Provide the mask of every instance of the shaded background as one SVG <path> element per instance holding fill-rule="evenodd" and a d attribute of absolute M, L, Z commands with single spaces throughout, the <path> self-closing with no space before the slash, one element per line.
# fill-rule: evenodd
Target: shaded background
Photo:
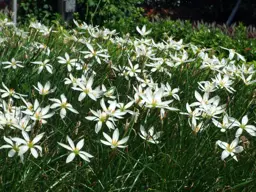
<path fill-rule="evenodd" d="M 238 0 L 145 0 L 142 6 L 146 9 L 146 13 L 150 14 L 159 13 L 162 17 L 169 16 L 173 19 L 185 19 L 194 21 L 195 20 L 203 20 L 207 22 L 211 22 L 224 23 L 228 20 L 228 18 L 232 11 L 237 1 Z M 242 22 L 247 25 L 252 24 L 256 24 L 256 0 L 242 0 L 242 1 L 233 21 L 236 22 Z"/>

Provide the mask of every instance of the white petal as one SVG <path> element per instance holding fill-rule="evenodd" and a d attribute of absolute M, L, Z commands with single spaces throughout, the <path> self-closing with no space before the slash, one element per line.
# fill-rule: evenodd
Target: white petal
<path fill-rule="evenodd" d="M 60 111 L 60 115 L 62 119 L 66 117 L 66 113 L 67 113 L 65 109 L 63 107 Z"/>
<path fill-rule="evenodd" d="M 81 140 L 77 143 L 76 147 L 79 151 L 84 145 L 84 139 Z"/>
<path fill-rule="evenodd" d="M 29 140 L 30 142 L 30 139 L 28 133 L 24 131 L 22 131 L 23 138 L 28 142 Z"/>
<path fill-rule="evenodd" d="M 69 155 L 68 156 L 66 160 L 66 163 L 68 163 L 72 161 L 75 157 L 75 155 L 76 154 L 72 153 Z"/>
<path fill-rule="evenodd" d="M 64 148 L 69 149 L 67 150 L 73 151 L 73 149 L 69 146 L 65 144 L 61 143 L 58 142 L 58 144 Z"/>
<path fill-rule="evenodd" d="M 38 151 L 37 153 L 36 149 L 32 148 L 30 150 L 33 156 L 36 158 L 38 157 Z"/>
<path fill-rule="evenodd" d="M 111 143 L 112 143 L 112 141 L 111 137 L 104 132 L 103 131 L 103 135 L 108 142 Z"/>
<path fill-rule="evenodd" d="M 119 141 L 118 140 L 118 145 L 121 145 L 127 142 L 129 138 L 129 136 L 128 136 L 124 138 Z"/>
<path fill-rule="evenodd" d="M 221 159 L 223 160 L 229 156 L 231 154 L 225 150 L 222 152 Z"/>
<path fill-rule="evenodd" d="M 111 146 L 113 144 L 108 142 L 107 141 L 101 140 L 100 140 L 101 142 L 102 143 L 106 145 Z"/>
<path fill-rule="evenodd" d="M 75 147 L 74 143 L 68 135 L 67 138 L 68 142 L 72 149 L 75 149 Z"/>
<path fill-rule="evenodd" d="M 248 123 L 248 116 L 246 114 L 242 119 L 242 124 L 245 125 Z"/>
<path fill-rule="evenodd" d="M 8 153 L 8 157 L 13 157 L 15 155 L 16 151 L 13 149 L 11 149 Z"/>
<path fill-rule="evenodd" d="M 23 155 L 26 151 L 27 153 L 27 151 L 29 148 L 29 147 L 24 145 L 22 146 L 21 146 L 19 151 L 19 155 Z"/>
<path fill-rule="evenodd" d="M 34 144 L 35 144 L 42 139 L 42 138 L 44 134 L 45 133 L 42 133 L 38 135 L 32 140 L 33 145 Z"/>
<path fill-rule="evenodd" d="M 236 153 L 239 153 L 243 151 L 244 150 L 242 146 L 238 146 L 233 150 L 235 154 Z"/>
<path fill-rule="evenodd" d="M 112 139 L 112 140 L 117 141 L 118 141 L 119 137 L 119 130 L 120 129 L 116 128 L 113 134 Z"/>
<path fill-rule="evenodd" d="M 240 128 L 236 131 L 235 137 L 240 137 L 241 133 L 242 135 L 243 130 L 244 129 Z"/>

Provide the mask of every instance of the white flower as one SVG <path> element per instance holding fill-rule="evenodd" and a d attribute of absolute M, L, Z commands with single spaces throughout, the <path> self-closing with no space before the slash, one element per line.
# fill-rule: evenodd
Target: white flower
<path fill-rule="evenodd" d="M 6 144 L 0 147 L 0 149 L 7 149 L 5 148 L 9 149 L 7 148 L 11 149 L 8 153 L 8 157 L 12 157 L 17 153 L 19 152 L 21 143 L 17 142 L 14 144 L 12 140 L 13 139 L 8 138 L 4 136 L 4 140 L 9 144 Z"/>
<path fill-rule="evenodd" d="M 241 146 L 237 146 L 239 142 L 239 139 L 237 138 L 233 140 L 231 144 L 225 143 L 227 142 L 223 142 L 219 140 L 215 143 L 217 144 L 223 149 L 225 150 L 222 152 L 221 159 L 223 160 L 229 156 L 230 155 L 237 161 L 238 161 L 237 158 L 234 153 L 239 153 L 243 151 L 243 147 Z"/>
<path fill-rule="evenodd" d="M 30 62 L 37 65 L 39 65 L 38 70 L 38 74 L 40 74 L 45 67 L 47 71 L 52 74 L 53 72 L 52 73 L 52 68 L 53 68 L 51 64 L 47 63 L 51 60 L 47 59 L 43 61 L 40 61 Z"/>
<path fill-rule="evenodd" d="M 60 97 L 61 97 L 61 100 L 53 98 L 48 100 L 55 102 L 56 103 L 52 104 L 50 108 L 53 109 L 57 108 L 60 109 L 60 115 L 62 119 L 66 117 L 66 109 L 67 109 L 74 113 L 78 114 L 78 111 L 73 108 L 71 104 L 67 102 L 67 99 L 63 93 Z"/>
<path fill-rule="evenodd" d="M 243 73 L 240 75 L 239 75 L 241 79 L 242 79 L 245 84 L 245 85 L 249 85 L 254 84 L 256 83 L 256 79 L 252 80 L 253 76 L 253 74 L 251 74 L 247 77 L 245 77 Z"/>
<path fill-rule="evenodd" d="M 211 104 L 220 100 L 220 97 L 218 96 L 212 97 L 214 98 L 209 99 L 210 94 L 209 92 L 205 92 L 203 96 L 203 98 L 196 90 L 195 93 L 195 97 L 197 101 L 198 102 L 195 102 L 189 105 L 192 107 L 197 106 L 203 107 L 202 108 L 206 105 L 207 105 Z"/>
<path fill-rule="evenodd" d="M 104 138 L 108 141 L 103 140 L 99 140 L 102 141 L 100 142 L 106 145 L 111 146 L 111 148 L 123 148 L 128 147 L 123 145 L 123 144 L 127 142 L 129 138 L 129 136 L 124 137 L 123 139 L 119 140 L 119 132 L 118 128 L 116 128 L 113 133 L 112 138 L 104 132 L 103 133 Z"/>
<path fill-rule="evenodd" d="M 26 131 L 27 132 L 31 131 L 32 127 L 32 124 L 29 124 L 30 118 L 28 115 L 25 115 L 23 118 L 18 120 L 14 125 L 15 127 L 23 131 Z"/>
<path fill-rule="evenodd" d="M 78 81 L 77 83 L 78 87 L 72 87 L 72 89 L 76 90 L 81 92 L 78 98 L 78 101 L 81 101 L 88 95 L 91 99 L 96 101 L 99 96 L 101 95 L 101 91 L 94 90 L 93 91 L 92 86 L 94 79 L 93 75 L 92 77 L 91 75 L 88 79 L 84 79 L 84 81 Z"/>
<path fill-rule="evenodd" d="M 188 53 L 184 50 L 183 50 L 181 58 L 177 56 L 177 53 L 175 53 L 175 55 L 170 54 L 170 56 L 173 60 L 175 63 L 173 66 L 170 67 L 177 67 L 182 64 L 184 63 L 188 63 L 189 62 L 194 61 L 194 59 L 188 59 Z"/>
<path fill-rule="evenodd" d="M 1 114 L 0 112 L 0 123 L 1 127 L 7 126 L 12 129 L 15 129 L 15 125 L 16 125 L 18 120 L 16 119 L 18 118 L 16 118 L 14 113 L 6 112 L 5 114 Z"/>
<path fill-rule="evenodd" d="M 101 62 L 100 57 L 104 58 L 108 58 L 109 56 L 103 52 L 107 52 L 108 51 L 103 49 L 99 51 L 95 51 L 92 46 L 91 44 L 87 43 L 86 44 L 86 45 L 89 50 L 90 51 L 81 51 L 81 53 L 85 54 L 84 58 L 90 58 L 94 57 L 99 64 L 101 64 Z"/>
<path fill-rule="evenodd" d="M 151 33 L 151 29 L 147 31 L 146 28 L 146 27 L 144 24 L 143 27 L 140 29 L 137 25 L 136 29 L 139 34 L 144 37 L 145 36 Z"/>
<path fill-rule="evenodd" d="M 225 88 L 228 92 L 232 93 L 236 91 L 230 86 L 233 84 L 233 81 L 229 79 L 229 76 L 228 75 L 224 75 L 224 77 L 222 78 L 220 73 L 214 78 L 216 79 L 212 79 L 215 86 L 219 87 L 220 89 Z"/>
<path fill-rule="evenodd" d="M 145 107 L 152 108 L 160 108 L 167 109 L 173 111 L 178 111 L 178 109 L 177 108 L 169 107 L 169 105 L 173 100 L 166 101 L 162 101 L 163 93 L 164 95 L 164 90 L 161 88 L 157 89 L 153 92 L 151 88 L 148 87 L 144 93 L 140 94 L 140 96 L 145 103 Z"/>
<path fill-rule="evenodd" d="M 146 132 L 144 127 L 141 124 L 140 129 L 140 131 L 139 136 L 143 139 L 149 142 L 154 144 L 158 144 L 159 142 L 158 140 L 160 136 L 163 132 L 162 131 L 154 133 L 154 128 L 153 126 Z"/>
<path fill-rule="evenodd" d="M 68 53 L 65 53 L 65 58 L 58 56 L 60 57 L 56 57 L 60 60 L 57 61 L 61 64 L 63 64 L 67 65 L 67 68 L 69 72 L 73 69 L 71 68 L 75 66 L 80 64 L 77 63 L 77 59 L 70 59 L 70 57 Z"/>
<path fill-rule="evenodd" d="M 42 147 L 38 145 L 36 145 L 42 138 L 44 134 L 45 133 L 42 133 L 38 135 L 32 140 L 30 138 L 27 132 L 23 131 L 22 130 L 22 135 L 24 139 L 23 139 L 16 137 L 12 139 L 14 141 L 21 144 L 19 152 L 19 155 L 24 155 L 22 154 L 26 153 L 29 149 L 31 153 L 36 159 L 38 157 L 38 153 L 37 151 L 38 149 L 41 155 L 42 153 Z"/>
<path fill-rule="evenodd" d="M 129 76 L 132 77 L 138 75 L 136 74 L 141 72 L 141 69 L 139 69 L 139 65 L 137 64 L 133 66 L 131 61 L 129 60 L 131 59 L 128 59 L 129 67 L 127 66 L 125 67 L 127 71 Z"/>
<path fill-rule="evenodd" d="M 241 123 L 237 121 L 234 124 L 234 126 L 239 127 L 237 131 L 236 132 L 236 137 L 240 137 L 244 129 L 247 132 L 252 136 L 256 136 L 256 127 L 253 125 L 247 125 L 248 121 L 248 117 L 246 114 L 244 117 L 243 115 L 242 121 Z"/>
<path fill-rule="evenodd" d="M 104 100 L 105 99 L 101 99 L 100 104 L 105 113 L 110 116 L 113 117 L 120 119 L 122 119 L 125 114 L 127 113 L 125 112 L 120 111 L 122 110 L 116 110 L 117 105 L 117 101 L 116 100 L 114 101 L 108 101 L 109 105 L 107 108 Z"/>
<path fill-rule="evenodd" d="M 245 62 L 246 61 L 244 57 L 245 56 L 243 56 L 235 51 L 234 49 L 230 49 L 220 46 L 220 48 L 224 49 L 229 51 L 229 59 L 232 60 L 236 54 L 237 58 L 237 60 L 241 60 Z"/>
<path fill-rule="evenodd" d="M 64 84 L 68 85 L 66 84 L 72 84 L 72 87 L 77 87 L 78 86 L 77 82 L 78 82 L 77 78 L 75 78 L 70 72 L 69 77 L 70 78 L 65 78 L 64 80 Z"/>
<path fill-rule="evenodd" d="M 53 116 L 54 114 L 54 112 L 50 113 L 48 113 L 50 109 L 50 105 L 47 106 L 43 108 L 39 107 L 39 103 L 37 102 L 35 102 L 34 107 L 34 112 L 29 113 L 27 114 L 32 115 L 31 118 L 32 120 L 42 122 L 40 123 L 44 124 L 48 122 L 44 119 L 47 119 Z"/>
<path fill-rule="evenodd" d="M 199 132 L 200 132 L 207 128 L 208 127 L 204 125 L 204 122 L 200 122 L 199 125 L 196 121 L 192 121 L 192 124 L 191 125 L 193 133 L 196 134 Z"/>
<path fill-rule="evenodd" d="M 105 112 L 103 112 L 99 110 L 97 112 L 93 110 L 90 110 L 91 112 L 94 116 L 89 116 L 85 117 L 87 120 L 92 121 L 97 121 L 97 124 L 95 126 L 95 132 L 97 133 L 101 130 L 103 123 L 105 123 L 109 129 L 115 129 L 115 125 L 114 121 L 115 121 L 117 120 L 113 117 L 111 117 Z"/>
<path fill-rule="evenodd" d="M 217 127 L 221 129 L 221 132 L 226 132 L 227 129 L 232 129 L 235 125 L 236 120 L 235 119 L 228 116 L 229 115 L 224 115 L 222 122 L 217 121 L 216 119 L 212 119 L 213 124 Z"/>
<path fill-rule="evenodd" d="M 203 111 L 199 108 L 194 109 L 193 111 L 188 103 L 186 103 L 186 108 L 187 112 L 180 112 L 180 114 L 184 115 L 188 115 L 191 120 L 194 124 L 196 124 L 196 120 L 198 120 L 202 113 L 201 111 Z M 188 121 L 190 126 L 191 126 L 191 123 L 192 122 Z"/>
<path fill-rule="evenodd" d="M 71 140 L 69 136 L 67 136 L 67 140 L 69 144 L 69 146 L 65 144 L 61 143 L 58 142 L 59 145 L 68 150 L 72 152 L 68 155 L 68 156 L 66 160 L 66 163 L 68 163 L 72 161 L 74 160 L 72 159 L 74 159 L 76 155 L 78 155 L 84 160 L 88 162 L 90 162 L 89 158 L 90 158 L 94 157 L 90 154 L 86 152 L 82 151 L 81 150 L 81 149 L 84 145 L 84 139 L 80 140 L 77 144 L 76 147 L 73 141 Z"/>
<path fill-rule="evenodd" d="M 175 99 L 179 101 L 180 101 L 180 98 L 178 94 L 177 93 L 179 92 L 179 88 L 175 88 L 173 90 L 169 84 L 168 82 L 165 87 L 163 84 L 164 89 L 165 93 L 164 91 L 164 96 L 171 96 Z"/>
<path fill-rule="evenodd" d="M 16 98 L 14 99 L 19 99 L 23 97 L 26 97 L 26 95 L 20 94 L 15 92 L 15 90 L 11 88 L 9 89 L 2 81 L 2 87 L 3 85 L 4 89 L 0 89 L 0 92 L 4 94 L 1 95 L 2 98 L 11 97 Z"/>
<path fill-rule="evenodd" d="M 34 87 L 39 93 L 39 94 L 44 96 L 50 94 L 48 93 L 53 93 L 55 91 L 56 87 L 52 89 L 50 89 L 51 84 L 50 84 L 49 80 L 44 86 L 39 82 L 37 83 L 38 87 L 34 86 Z"/>
<path fill-rule="evenodd" d="M 13 58 L 12 57 L 11 62 L 9 61 L 2 62 L 2 64 L 7 65 L 3 68 L 7 69 L 5 68 L 10 68 L 17 69 L 15 68 L 19 67 L 23 68 L 25 66 L 21 65 L 23 63 L 21 61 L 17 61 Z"/>
<path fill-rule="evenodd" d="M 199 89 L 204 92 L 209 92 L 207 93 L 212 92 L 216 91 L 216 86 L 213 82 L 205 81 L 200 81 L 202 82 L 198 82 L 199 86 Z"/>
<path fill-rule="evenodd" d="M 119 109 L 118 110 L 122 111 L 120 112 L 128 113 L 132 115 L 134 114 L 134 112 L 130 110 L 128 110 L 134 103 L 134 101 L 131 101 L 125 105 L 123 104 L 125 103 L 118 103 L 117 106 Z"/>

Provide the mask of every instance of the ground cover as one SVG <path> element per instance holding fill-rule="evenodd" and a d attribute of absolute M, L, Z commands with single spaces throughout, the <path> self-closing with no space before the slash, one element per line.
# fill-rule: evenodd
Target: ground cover
<path fill-rule="evenodd" d="M 255 138 L 256 134 L 255 121 L 255 67 L 246 63 L 246 58 L 232 49 L 221 47 L 217 50 L 210 47 L 200 48 L 194 44 L 176 40 L 168 36 L 165 41 L 156 42 L 151 38 L 146 38 L 152 31 L 145 26 L 138 26 L 136 29 L 141 38 L 136 38 L 128 35 L 120 36 L 113 30 L 97 27 L 74 21 L 76 28 L 68 30 L 57 24 L 49 27 L 35 21 L 25 28 L 17 28 L 6 19 L 0 21 L 0 75 L 0 86 L 1 98 L 0 113 L 1 137 L 0 141 L 1 155 L 1 175 L 2 189 L 6 191 L 61 191 L 213 191 L 253 191 L 255 187 Z"/>

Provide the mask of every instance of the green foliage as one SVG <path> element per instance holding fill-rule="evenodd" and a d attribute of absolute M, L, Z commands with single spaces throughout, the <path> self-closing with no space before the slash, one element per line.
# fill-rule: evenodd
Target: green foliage
<path fill-rule="evenodd" d="M 38 20 L 47 24 L 50 24 L 51 20 L 57 19 L 58 21 L 60 18 L 60 17 L 57 13 L 53 13 L 52 7 L 51 5 L 51 1 L 47 0 L 21 0 L 20 4 L 19 2 L 18 16 L 18 20 L 20 23 L 24 23 L 29 22 L 32 20 Z"/>
<path fill-rule="evenodd" d="M 79 15 L 80 19 L 84 20 L 92 24 L 97 25 L 113 24 L 114 25 L 118 23 L 124 24 L 124 18 L 129 18 L 133 20 L 133 22 L 135 22 L 137 18 L 141 17 L 142 9 L 138 7 L 141 2 L 144 2 L 141 0 L 130 0 L 126 1 L 118 0 L 87 0 L 89 1 L 83 0 L 78 0 L 77 5 L 80 9 Z M 85 11 L 85 14 L 83 15 L 82 11 Z"/>

